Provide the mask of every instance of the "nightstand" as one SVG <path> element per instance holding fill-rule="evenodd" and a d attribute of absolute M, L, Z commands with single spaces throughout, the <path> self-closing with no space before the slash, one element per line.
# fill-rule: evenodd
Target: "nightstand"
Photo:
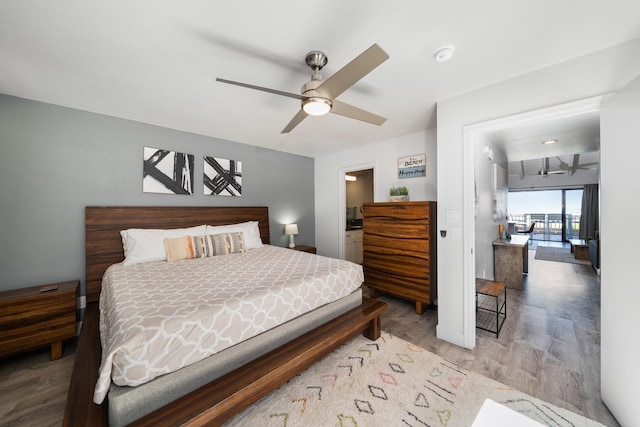
<path fill-rule="evenodd" d="M 51 345 L 51 360 L 62 358 L 62 341 L 74 337 L 76 333 L 76 293 L 80 281 L 64 282 L 0 292 L 0 358 L 47 345 Z"/>
<path fill-rule="evenodd" d="M 316 254 L 316 247 L 312 246 L 304 245 L 298 245 L 290 249 L 305 252 Z"/>

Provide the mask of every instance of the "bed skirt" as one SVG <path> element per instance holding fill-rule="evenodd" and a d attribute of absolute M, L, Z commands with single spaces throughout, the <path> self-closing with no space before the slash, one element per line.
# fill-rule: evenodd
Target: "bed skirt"
<path fill-rule="evenodd" d="M 208 358 L 169 374 L 163 376 L 137 387 L 120 387 L 112 384 L 108 396 L 109 425 L 118 427 L 126 425 L 146 415 L 261 356 L 326 322 L 362 304 L 362 293 L 359 289 L 350 295 L 337 301 L 323 306 L 248 340 L 238 344 Z"/>

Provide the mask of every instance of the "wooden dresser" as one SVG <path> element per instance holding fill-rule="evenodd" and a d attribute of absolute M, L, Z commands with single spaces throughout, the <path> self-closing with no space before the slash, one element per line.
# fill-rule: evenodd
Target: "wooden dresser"
<path fill-rule="evenodd" d="M 73 281 L 0 292 L 0 357 L 6 356 L 51 344 L 51 360 L 62 358 L 62 341 L 74 337 L 76 333 L 76 293 L 80 281 Z"/>
<path fill-rule="evenodd" d="M 369 287 L 374 298 L 383 292 L 414 301 L 416 306 L 416 313 L 422 314 L 423 304 L 432 305 L 437 297 L 436 218 L 436 202 L 387 202 L 383 203 L 363 203 L 363 237 L 364 255 L 363 264 L 365 279 L 364 284 Z"/>

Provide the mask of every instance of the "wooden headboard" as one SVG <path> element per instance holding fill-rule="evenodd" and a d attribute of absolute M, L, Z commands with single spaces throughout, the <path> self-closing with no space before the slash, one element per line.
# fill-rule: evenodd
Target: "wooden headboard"
<path fill-rule="evenodd" d="M 224 225 L 249 221 L 259 221 L 260 232 L 263 243 L 270 244 L 268 207 L 149 207 L 85 207 L 85 214 L 86 292 L 87 303 L 98 301 L 101 287 L 102 276 L 109 266 L 124 259 L 124 255 L 120 230 L 132 228 L 154 228 L 165 229 L 190 227 L 204 224 L 213 225 Z"/>

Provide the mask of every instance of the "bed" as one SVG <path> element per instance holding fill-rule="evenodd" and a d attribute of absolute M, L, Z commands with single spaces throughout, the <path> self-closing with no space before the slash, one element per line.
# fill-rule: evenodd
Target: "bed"
<path fill-rule="evenodd" d="M 384 303 L 360 298 L 360 294 L 351 294 L 331 304 L 326 304 L 300 317 L 302 326 L 297 325 L 298 320 L 287 321 L 283 325 L 258 335 L 258 343 L 233 345 L 219 354 L 226 354 L 227 363 L 222 371 L 214 367 L 212 377 L 203 382 L 202 367 L 198 365 L 212 363 L 209 358 L 179 371 L 179 375 L 169 374 L 151 381 L 151 392 L 139 392 L 143 387 L 124 387 L 110 391 L 108 400 L 99 405 L 92 402 L 102 354 L 98 326 L 100 318 L 96 302 L 100 295 L 103 275 L 109 266 L 121 262 L 124 257 L 120 230 L 132 228 L 182 228 L 205 224 L 213 226 L 251 221 L 258 221 L 260 237 L 269 250 L 277 250 L 301 257 L 315 257 L 310 254 L 278 248 L 270 249 L 268 211 L 267 207 L 87 207 L 85 220 L 86 232 L 86 278 L 87 308 L 80 338 L 66 406 L 64 425 L 106 425 L 110 424 L 162 425 L 218 425 L 282 384 L 318 359 L 360 332 L 375 340 L 380 334 L 380 314 L 387 308 Z M 109 407 L 115 402 L 146 402 L 157 400 L 158 395 L 162 397 L 149 413 L 134 421 L 114 412 L 109 420 Z M 193 388 L 193 379 L 184 380 L 184 374 L 190 367 L 194 378 L 201 378 L 195 389 L 182 390 L 179 397 L 167 399 L 166 394 L 156 383 L 167 383 L 162 387 L 179 388 L 186 384 Z M 176 387 L 171 376 L 182 378 L 182 386 Z"/>

